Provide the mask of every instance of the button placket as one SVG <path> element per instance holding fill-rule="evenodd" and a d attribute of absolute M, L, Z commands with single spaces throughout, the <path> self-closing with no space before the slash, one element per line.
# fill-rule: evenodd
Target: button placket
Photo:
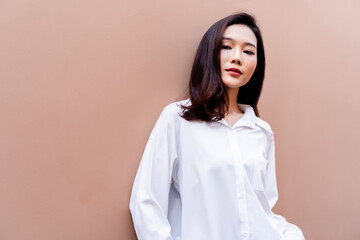
<path fill-rule="evenodd" d="M 241 169 L 240 163 L 241 165 L 239 156 L 237 156 L 237 147 L 238 143 L 236 134 L 236 130 L 232 129 L 231 128 L 229 133 L 230 137 L 230 145 L 232 152 L 234 160 L 235 174 L 236 191 L 238 191 L 239 187 L 239 186 L 241 183 L 241 178 L 240 167 Z"/>
<path fill-rule="evenodd" d="M 235 129 L 233 129 L 230 134 L 231 134 L 231 148 L 234 155 L 235 170 L 236 176 L 236 196 L 238 204 L 240 215 L 240 222 L 241 230 L 240 228 L 241 235 L 243 239 L 248 239 L 249 237 L 249 221 L 246 198 L 245 186 L 244 181 L 245 181 L 244 176 L 244 169 L 241 152 L 238 140 Z"/>
<path fill-rule="evenodd" d="M 231 143 L 232 151 L 234 155 L 235 164 L 236 182 L 236 196 L 240 199 L 244 199 L 244 183 L 242 169 L 243 169 L 242 165 L 242 161 L 239 149 L 238 138 L 237 140 L 236 130 L 232 130 L 231 133 L 232 140 Z"/>

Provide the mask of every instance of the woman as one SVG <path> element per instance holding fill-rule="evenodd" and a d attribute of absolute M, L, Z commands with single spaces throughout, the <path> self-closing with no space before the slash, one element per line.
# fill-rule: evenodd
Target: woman
<path fill-rule="evenodd" d="M 263 240 L 300 240 L 305 239 L 300 229 L 272 211 L 278 197 L 275 172 L 275 154 L 273 133 L 269 124 L 258 117 L 257 103 L 260 95 L 264 77 L 265 64 L 264 49 L 261 34 L 252 16 L 244 12 L 223 18 L 210 27 L 201 40 L 194 62 L 191 74 L 188 99 L 172 103 L 164 108 L 150 135 L 134 182 L 130 203 L 130 209 L 138 239 L 145 240 L 204 240 L 236 240 L 240 239 Z"/>

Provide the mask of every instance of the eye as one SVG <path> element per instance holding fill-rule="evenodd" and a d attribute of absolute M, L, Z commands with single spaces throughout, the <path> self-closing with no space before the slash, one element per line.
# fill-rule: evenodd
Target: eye
<path fill-rule="evenodd" d="M 231 49 L 231 47 L 230 46 L 222 45 L 221 48 L 224 49 Z"/>
<path fill-rule="evenodd" d="M 255 53 L 251 51 L 247 50 L 246 50 L 243 52 L 250 55 L 254 55 Z"/>

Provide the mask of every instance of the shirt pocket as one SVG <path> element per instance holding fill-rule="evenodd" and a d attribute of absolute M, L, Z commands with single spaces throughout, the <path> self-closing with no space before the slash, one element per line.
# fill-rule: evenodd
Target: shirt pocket
<path fill-rule="evenodd" d="M 245 167 L 248 178 L 254 190 L 260 191 L 264 191 L 264 184 L 266 172 L 268 164 L 268 160 L 263 157 L 256 157 L 248 159 L 245 163 Z"/>

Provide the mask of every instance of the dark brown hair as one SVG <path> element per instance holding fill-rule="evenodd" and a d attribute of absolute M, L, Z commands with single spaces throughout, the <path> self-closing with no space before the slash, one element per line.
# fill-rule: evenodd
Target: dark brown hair
<path fill-rule="evenodd" d="M 240 88 L 238 93 L 237 102 L 252 106 L 257 116 L 259 116 L 257 105 L 261 93 L 265 70 L 265 56 L 263 43 L 260 31 L 253 16 L 246 13 L 236 13 L 218 21 L 209 28 L 202 39 L 197 50 L 192 68 L 188 90 L 191 102 L 190 106 L 182 106 L 183 110 L 182 117 L 188 120 L 218 121 L 223 118 L 228 108 L 227 101 L 228 96 L 225 89 L 221 76 L 220 65 L 220 51 L 222 43 L 222 38 L 226 28 L 231 25 L 236 24 L 243 24 L 249 27 L 257 38 L 257 66 L 249 82 Z"/>

